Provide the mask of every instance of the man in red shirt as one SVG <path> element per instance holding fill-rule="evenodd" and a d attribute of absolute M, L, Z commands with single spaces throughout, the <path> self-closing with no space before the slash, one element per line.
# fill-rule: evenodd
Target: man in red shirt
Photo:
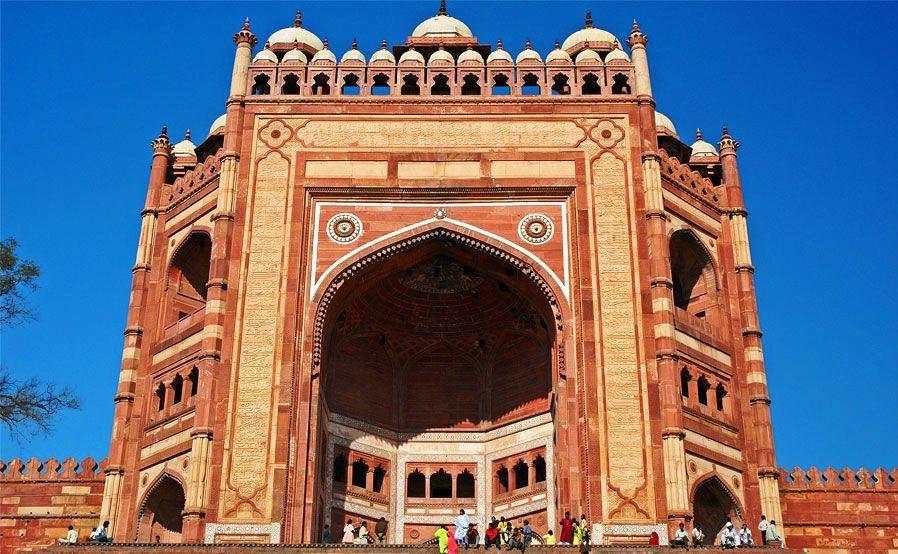
<path fill-rule="evenodd" d="M 501 549 L 499 539 L 499 531 L 495 522 L 490 522 L 489 526 L 485 533 L 485 549 L 489 549 L 491 545 L 495 545 L 496 547 Z"/>
<path fill-rule="evenodd" d="M 560 521 L 561 526 L 561 530 L 560 534 L 559 539 L 560 544 L 571 544 L 573 540 L 573 531 L 574 521 L 570 517 L 570 512 L 565 512 L 565 517 Z"/>

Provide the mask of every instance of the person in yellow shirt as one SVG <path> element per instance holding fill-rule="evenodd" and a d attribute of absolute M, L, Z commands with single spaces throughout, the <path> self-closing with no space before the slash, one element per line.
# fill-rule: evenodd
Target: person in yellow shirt
<path fill-rule="evenodd" d="M 543 543 L 546 545 L 556 545 L 556 538 L 552 530 L 548 530 L 548 532 L 542 537 L 543 539 Z"/>
<path fill-rule="evenodd" d="M 439 554 L 447 554 L 448 552 L 449 535 L 445 525 L 442 525 L 435 531 L 434 536 L 438 540 Z"/>

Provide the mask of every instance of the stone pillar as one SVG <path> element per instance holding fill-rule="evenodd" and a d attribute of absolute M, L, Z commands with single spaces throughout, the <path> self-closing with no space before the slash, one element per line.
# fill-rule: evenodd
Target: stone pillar
<path fill-rule="evenodd" d="M 197 364 L 199 386 L 196 399 L 196 422 L 192 435 L 191 462 L 193 466 L 185 497 L 183 542 L 202 542 L 206 508 L 205 504 L 209 485 L 206 481 L 212 437 L 215 379 L 224 370 L 220 367 L 228 284 L 228 263 L 236 200 L 241 124 L 243 113 L 242 103 L 247 85 L 248 68 L 257 39 L 252 33 L 248 18 L 242 28 L 233 38 L 236 48 L 227 112 L 226 125 L 216 211 L 213 215 L 212 247 L 201 351 Z"/>
<path fill-rule="evenodd" d="M 641 130 L 642 158 L 649 251 L 651 293 L 654 324 L 655 352 L 661 400 L 662 445 L 668 518 L 668 525 L 673 529 L 689 516 L 688 495 L 682 415 L 682 404 L 675 337 L 673 286 L 671 275 L 669 245 L 667 238 L 667 215 L 663 205 L 660 165 L 655 127 L 654 100 L 652 96 L 646 49 L 648 37 L 641 32 L 635 20 L 633 30 L 628 40 L 636 73 L 636 90 Z"/>
<path fill-rule="evenodd" d="M 145 206 L 141 214 L 141 230 L 138 244 L 135 264 L 132 270 L 132 284 L 126 328 L 118 389 L 114 399 L 115 405 L 113 428 L 100 519 L 110 521 L 110 531 L 113 537 L 125 527 L 118 525 L 119 502 L 124 474 L 125 438 L 128 434 L 126 430 L 131 421 L 139 362 L 142 352 L 143 329 L 141 325 L 146 293 L 146 287 L 156 235 L 159 201 L 170 161 L 172 146 L 167 136 L 167 130 L 164 126 L 158 137 L 152 141 L 153 155 Z"/>
<path fill-rule="evenodd" d="M 769 406 L 771 402 L 767 388 L 766 375 L 754 283 L 754 268 L 751 261 L 747 228 L 747 218 L 739 175 L 736 151 L 739 145 L 729 134 L 724 126 L 722 140 L 718 143 L 728 208 L 725 216 L 728 220 L 731 236 L 741 318 L 744 355 L 745 378 L 748 390 L 757 459 L 762 512 L 770 520 L 774 520 L 781 524 L 782 520 L 770 412 Z"/>

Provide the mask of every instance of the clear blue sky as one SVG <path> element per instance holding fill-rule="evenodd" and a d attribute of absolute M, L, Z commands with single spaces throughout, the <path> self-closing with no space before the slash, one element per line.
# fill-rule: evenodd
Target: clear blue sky
<path fill-rule="evenodd" d="M 468 2 L 449 0 L 449 13 L 465 21 L 483 43 L 502 39 L 507 49 L 518 51 L 528 37 L 542 54 L 583 24 L 584 10 L 591 7 L 596 24 L 624 40 L 635 16 L 648 36 L 653 85 L 659 109 L 672 118 L 687 142 L 697 126 L 715 143 L 724 122 L 741 142 L 740 161 L 748 211 L 779 464 L 786 466 L 898 466 L 898 303 L 894 285 L 898 270 L 898 172 L 894 162 L 898 148 L 898 8 L 896 4 L 783 3 L 729 4 L 720 3 Z M 189 127 L 201 139 L 224 107 L 234 50 L 231 38 L 248 15 L 261 42 L 276 29 L 291 25 L 298 3 L 2 3 L 2 237 L 16 236 L 24 253 L 43 267 L 40 289 L 30 297 L 39 320 L 3 333 L 1 362 L 19 376 L 42 375 L 78 388 L 84 409 L 64 414 L 53 433 L 20 446 L 1 435 L 0 456 L 106 456 L 131 276 L 151 153 L 148 144 L 165 122 L 175 140 Z M 391 44 L 403 42 L 417 23 L 436 12 L 438 0 L 422 2 L 301 2 L 305 25 L 341 54 L 356 36 L 368 56 L 385 37 Z"/>

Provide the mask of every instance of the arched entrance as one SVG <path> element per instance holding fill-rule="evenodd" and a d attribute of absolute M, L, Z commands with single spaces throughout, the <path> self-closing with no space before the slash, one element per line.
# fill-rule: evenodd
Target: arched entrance
<path fill-rule="evenodd" d="M 185 497 L 182 485 L 176 479 L 164 473 L 150 489 L 142 505 L 139 521 L 137 541 L 145 543 L 181 543 L 182 523 L 182 514 L 185 504 Z"/>
<path fill-rule="evenodd" d="M 713 545 L 717 539 L 726 522 L 729 518 L 736 527 L 741 527 L 742 519 L 741 511 L 730 493 L 716 476 L 712 476 L 701 482 L 695 490 L 693 497 L 693 511 L 694 523 L 700 526 L 705 536 L 704 545 Z"/>
<path fill-rule="evenodd" d="M 486 515 L 500 515 L 514 505 L 514 518 L 527 517 L 536 529 L 545 529 L 555 511 L 553 391 L 556 383 L 558 327 L 550 290 L 530 268 L 448 232 L 436 230 L 426 238 L 362 267 L 325 294 L 330 294 L 320 328 L 319 349 L 321 373 L 319 443 L 324 449 L 321 517 L 338 531 L 347 519 L 371 522 L 381 516 L 391 522 L 390 537 L 393 541 L 420 542 L 431 538 L 434 528 L 462 508 L 483 525 Z"/>

